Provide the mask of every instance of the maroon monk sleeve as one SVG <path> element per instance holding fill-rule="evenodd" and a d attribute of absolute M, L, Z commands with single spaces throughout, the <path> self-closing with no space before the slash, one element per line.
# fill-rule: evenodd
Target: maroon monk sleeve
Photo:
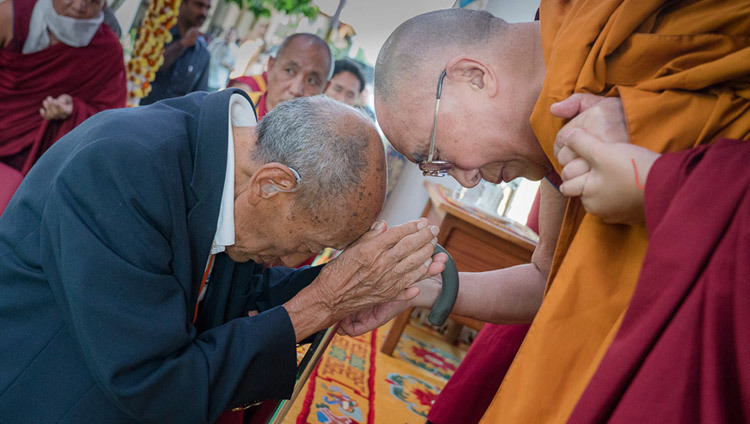
<path fill-rule="evenodd" d="M 750 143 L 733 140 L 722 140 L 713 145 L 661 156 L 650 170 L 645 193 L 646 224 L 649 234 L 649 245 L 635 292 L 618 333 L 570 418 L 570 423 L 729 423 L 750 422 L 750 170 Z"/>

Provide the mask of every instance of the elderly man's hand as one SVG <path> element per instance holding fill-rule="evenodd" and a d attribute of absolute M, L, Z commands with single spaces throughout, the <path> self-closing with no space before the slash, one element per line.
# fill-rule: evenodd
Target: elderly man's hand
<path fill-rule="evenodd" d="M 418 289 L 410 288 L 415 282 L 441 273 L 448 258 L 444 253 L 433 256 L 438 228 L 430 225 L 425 218 L 389 229 L 382 223 L 362 236 L 359 240 L 326 266 L 315 281 L 284 305 L 290 315 L 298 340 L 302 339 L 341 320 L 352 313 L 388 302 L 409 300 L 419 293 Z"/>
<path fill-rule="evenodd" d="M 621 98 L 613 97 L 606 97 L 583 93 L 576 93 L 563 101 L 553 104 L 550 110 L 553 115 L 571 120 L 558 132 L 554 146 L 554 153 L 558 160 L 562 159 L 569 162 L 575 158 L 575 154 L 565 147 L 561 140 L 568 137 L 569 133 L 574 130 L 581 129 L 605 142 L 627 143 L 629 139 Z M 576 166 L 583 166 L 582 162 Z"/>
<path fill-rule="evenodd" d="M 344 335 L 355 336 L 363 334 L 381 326 L 400 313 L 410 307 L 431 307 L 435 302 L 439 294 L 442 284 L 440 276 L 434 276 L 418 282 L 408 289 L 410 299 L 393 301 L 378 304 L 366 309 L 361 310 L 347 316 L 342 321 L 337 333 Z"/>
<path fill-rule="evenodd" d="M 406 291 L 411 285 L 427 276 L 439 274 L 444 268 L 444 264 L 447 259 L 447 255 L 438 255 L 433 262 L 432 256 L 437 239 L 438 227 L 430 226 L 426 218 L 389 229 L 382 233 L 385 228 L 372 230 L 361 237 L 357 242 L 328 264 L 320 274 L 330 278 L 320 287 L 322 293 L 329 299 L 331 311 L 339 319 L 360 309 L 391 300 L 406 300 L 416 295 L 416 291 Z"/>
<path fill-rule="evenodd" d="M 563 182 L 559 190 L 566 196 L 580 196 L 583 205 L 587 212 L 599 216 L 607 223 L 620 224 L 635 224 L 644 222 L 644 190 L 647 176 L 652 165 L 660 155 L 644 148 L 627 143 L 606 143 L 583 130 L 577 129 L 568 133 L 560 142 L 572 155 L 563 155 L 564 149 L 559 150 L 558 159 L 563 167 L 561 174 Z"/>
<path fill-rule="evenodd" d="M 39 111 L 40 115 L 47 120 L 63 120 L 68 118 L 72 114 L 73 108 L 73 101 L 71 96 L 67 94 L 63 94 L 55 98 L 49 96 L 42 102 L 42 106 Z"/>

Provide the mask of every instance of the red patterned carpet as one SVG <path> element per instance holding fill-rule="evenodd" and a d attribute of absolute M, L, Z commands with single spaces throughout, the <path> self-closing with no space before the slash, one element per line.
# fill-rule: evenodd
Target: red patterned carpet
<path fill-rule="evenodd" d="M 437 333 L 414 324 L 407 327 L 392 357 L 382 354 L 379 349 L 389 329 L 389 325 L 356 338 L 336 336 L 308 380 L 305 391 L 301 394 L 285 418 L 284 423 L 293 424 L 366 424 L 384 423 L 423 424 L 432 403 L 465 354 L 467 346 L 456 347 L 448 344 Z"/>

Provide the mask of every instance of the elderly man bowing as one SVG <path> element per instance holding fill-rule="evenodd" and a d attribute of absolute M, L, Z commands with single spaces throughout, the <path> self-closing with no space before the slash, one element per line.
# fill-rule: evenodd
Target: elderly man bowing
<path fill-rule="evenodd" d="M 294 383 L 295 343 L 335 323 L 348 314 L 384 300 L 409 298 L 417 291 L 411 283 L 442 271 L 445 255 L 431 259 L 437 229 L 421 221 L 386 230 L 384 223 L 372 225 L 382 206 L 386 186 L 383 147 L 373 126 L 355 110 L 324 97 L 298 99 L 279 106 L 257 126 L 251 103 L 239 89 L 210 94 L 197 93 L 145 107 L 104 113 L 92 118 L 58 142 L 30 172 L 0 220 L 0 355 L 4 362 L 0 380 L 0 416 L 7 422 L 167 422 L 194 423 L 213 422 L 223 410 L 256 400 L 289 396 Z M 266 268 L 262 264 L 278 259 L 291 266 L 326 246 L 347 250 L 324 268 Z M 261 312 L 247 317 L 249 309 Z"/>

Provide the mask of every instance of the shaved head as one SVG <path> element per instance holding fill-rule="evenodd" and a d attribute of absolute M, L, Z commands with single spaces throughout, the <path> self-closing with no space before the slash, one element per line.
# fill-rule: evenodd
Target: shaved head
<path fill-rule="evenodd" d="M 422 163 L 432 155 L 432 159 L 451 163 L 450 173 L 463 185 L 469 187 L 477 184 L 480 178 L 493 182 L 508 181 L 519 176 L 540 179 L 550 165 L 528 121 L 543 85 L 545 72 L 539 25 L 535 22 L 509 24 L 487 12 L 458 9 L 446 9 L 419 15 L 404 22 L 390 36 L 381 49 L 375 67 L 374 103 L 379 126 L 393 147 L 413 162 Z M 440 103 L 435 97 L 441 92 Z"/>
<path fill-rule="evenodd" d="M 334 64 L 331 51 L 326 42 L 315 34 L 307 33 L 297 33 L 289 36 L 283 40 L 276 54 L 276 58 L 280 58 L 283 57 L 286 51 L 295 39 L 299 42 L 306 42 L 306 48 L 310 48 L 312 46 L 317 46 L 326 52 L 327 67 L 328 73 L 326 77 L 328 80 L 332 76 L 334 68 Z"/>
<path fill-rule="evenodd" d="M 412 94 L 415 88 L 426 89 L 425 82 L 429 81 L 429 90 L 434 91 L 433 82 L 437 80 L 446 63 L 452 56 L 485 50 L 494 45 L 494 41 L 501 37 L 507 25 L 504 21 L 487 12 L 462 9 L 445 9 L 419 15 L 404 22 L 390 35 L 379 52 L 375 68 L 375 94 L 384 101 L 391 102 L 401 87 L 409 87 Z"/>

